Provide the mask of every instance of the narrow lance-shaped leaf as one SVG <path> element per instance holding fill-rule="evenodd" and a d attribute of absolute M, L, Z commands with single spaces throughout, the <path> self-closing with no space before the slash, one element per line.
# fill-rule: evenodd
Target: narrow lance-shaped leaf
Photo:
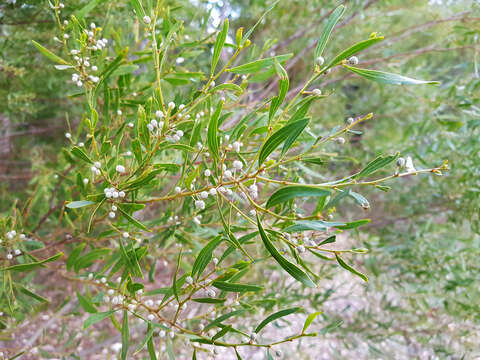
<path fill-rule="evenodd" d="M 25 287 L 21 285 L 16 284 L 15 286 L 19 291 L 28 296 L 40 302 L 47 303 L 49 303 L 49 300 L 31 291 Z"/>
<path fill-rule="evenodd" d="M 83 325 L 83 329 L 85 329 L 92 325 L 105 319 L 115 313 L 116 310 L 109 310 L 111 311 L 96 313 L 90 316 L 84 321 Z"/>
<path fill-rule="evenodd" d="M 380 156 L 375 159 L 369 163 L 356 175 L 355 174 L 355 178 L 359 178 L 368 176 L 372 174 L 378 170 L 386 166 L 397 159 L 398 155 L 398 152 L 396 155 Z"/>
<path fill-rule="evenodd" d="M 93 164 L 93 162 L 84 151 L 84 150 L 79 147 L 75 146 L 74 146 L 71 151 L 73 155 L 82 160 L 90 164 Z"/>
<path fill-rule="evenodd" d="M 32 42 L 37 49 L 45 56 L 51 60 L 57 63 L 65 65 L 68 65 L 68 62 L 56 55 L 49 50 L 44 47 L 37 42 L 33 40 L 32 41 Z"/>
<path fill-rule="evenodd" d="M 336 8 L 328 18 L 327 22 L 321 36 L 318 41 L 314 54 L 314 60 L 321 56 L 329 39 L 331 33 L 334 27 L 345 11 L 345 5 L 341 5 Z"/>
<path fill-rule="evenodd" d="M 277 312 L 271 315 L 266 318 L 256 327 L 255 332 L 256 333 L 257 333 L 263 329 L 267 324 L 280 318 L 291 314 L 296 312 L 302 308 L 299 307 L 295 307 L 293 308 L 285 309 Z"/>
<path fill-rule="evenodd" d="M 331 61 L 329 63 L 326 67 L 326 70 L 334 66 L 339 64 L 341 61 L 346 59 L 367 48 L 378 42 L 383 40 L 385 38 L 382 36 L 376 36 L 369 39 L 360 42 L 355 44 L 347 49 L 343 51 L 339 54 Z"/>
<path fill-rule="evenodd" d="M 339 229 L 344 230 L 356 228 L 364 225 L 369 223 L 372 220 L 368 219 L 360 219 L 360 220 L 349 222 L 342 226 L 335 226 Z"/>
<path fill-rule="evenodd" d="M 105 0 L 92 0 L 89 2 L 83 7 L 75 12 L 74 14 L 77 19 L 81 20 L 98 5 Z"/>
<path fill-rule="evenodd" d="M 340 266 L 358 276 L 364 280 L 366 282 L 368 282 L 368 277 L 364 274 L 358 271 L 349 265 L 337 254 L 335 254 L 337 261 L 338 262 Z"/>
<path fill-rule="evenodd" d="M 218 131 L 218 122 L 222 109 L 223 105 L 223 101 L 220 101 L 217 106 L 215 111 L 211 117 L 208 127 L 207 138 L 207 142 L 210 152 L 215 159 L 219 159 L 219 146 L 217 133 Z"/>
<path fill-rule="evenodd" d="M 128 221 L 140 229 L 147 231 L 150 231 L 146 226 L 142 224 L 131 216 L 120 206 L 118 206 L 118 210 L 123 214 Z"/>
<path fill-rule="evenodd" d="M 147 332 L 145 336 L 142 341 L 136 349 L 134 354 L 136 354 L 142 350 L 149 341 L 153 335 L 154 330 L 155 330 L 152 326 L 150 322 L 149 322 L 147 326 Z"/>
<path fill-rule="evenodd" d="M 222 281 L 215 281 L 211 284 L 215 287 L 221 290 L 229 292 L 240 292 L 238 293 L 254 291 L 253 292 L 264 290 L 263 289 L 265 288 L 262 286 L 246 284 L 241 284 L 233 283 Z"/>
<path fill-rule="evenodd" d="M 281 65 L 278 61 L 274 60 L 274 66 L 277 74 L 280 78 L 278 85 L 279 89 L 279 94 L 272 99 L 269 111 L 269 121 L 272 119 L 284 100 L 289 88 L 289 80 L 288 75 L 285 69 Z"/>
<path fill-rule="evenodd" d="M 276 0 L 268 7 L 259 19 L 255 24 L 245 35 L 242 40 L 241 44 L 243 45 L 245 42 L 253 32 L 258 25 L 264 18 L 267 14 L 269 12 L 273 9 L 280 0 Z"/>
<path fill-rule="evenodd" d="M 220 338 L 226 334 L 233 329 L 231 325 L 227 325 L 229 326 L 226 326 L 216 334 L 212 337 L 213 342 L 214 341 Z"/>
<path fill-rule="evenodd" d="M 275 60 L 280 63 L 284 62 L 294 55 L 290 52 L 289 54 L 285 54 L 267 58 L 261 59 L 251 62 L 244 64 L 228 69 L 229 72 L 240 74 L 247 74 L 257 72 L 262 70 L 273 65 Z"/>
<path fill-rule="evenodd" d="M 301 220 L 294 223 L 294 224 L 284 229 L 285 232 L 299 232 L 311 230 L 316 231 L 325 231 L 329 228 L 333 227 L 342 226 L 346 223 L 338 222 L 329 222 L 318 220 Z"/>
<path fill-rule="evenodd" d="M 223 27 L 221 31 L 218 35 L 214 46 L 214 50 L 212 58 L 211 67 L 211 74 L 213 75 L 214 72 L 220 57 L 222 49 L 223 49 L 228 32 L 229 25 L 229 21 L 227 17 L 224 22 Z"/>
<path fill-rule="evenodd" d="M 353 72 L 369 80 L 384 84 L 403 85 L 410 85 L 433 84 L 437 85 L 441 82 L 434 81 L 419 80 L 396 74 L 375 70 L 363 69 L 344 65 L 344 67 Z"/>
<path fill-rule="evenodd" d="M 128 318 L 128 311 L 124 309 L 123 316 L 122 326 L 121 333 L 122 345 L 121 354 L 121 358 L 122 360 L 126 360 L 128 351 L 130 335 L 129 331 Z"/>
<path fill-rule="evenodd" d="M 348 194 L 348 196 L 352 197 L 358 205 L 362 206 L 364 209 L 368 209 L 370 206 L 370 204 L 368 200 L 362 195 L 358 193 L 351 191 Z"/>
<path fill-rule="evenodd" d="M 294 185 L 290 186 L 287 186 L 279 189 L 273 193 L 267 202 L 266 209 L 288 201 L 294 198 L 299 197 L 318 197 L 325 196 L 330 194 L 329 190 L 303 185 Z"/>
<path fill-rule="evenodd" d="M 177 263 L 176 268 L 174 275 L 172 287 L 173 292 L 177 302 L 179 302 L 178 287 L 177 281 L 178 273 L 180 269 L 181 260 L 182 254 L 182 249 L 181 249 L 177 259 Z"/>
<path fill-rule="evenodd" d="M 285 144 L 282 150 L 282 154 L 286 152 L 305 128 L 310 120 L 307 119 L 303 119 L 286 125 L 271 135 L 264 144 L 261 149 L 258 161 L 260 166 L 264 162 L 269 155 L 281 144 L 285 141 Z"/>
<path fill-rule="evenodd" d="M 45 266 L 43 264 L 54 261 L 63 256 L 63 252 L 60 252 L 55 255 L 44 260 L 25 264 L 19 264 L 8 267 L 1 269 L 0 270 L 1 271 L 13 271 L 24 272 L 29 271 L 41 266 Z"/>
<path fill-rule="evenodd" d="M 135 12 L 138 18 L 142 23 L 143 21 L 143 17 L 145 16 L 145 12 L 141 4 L 140 0 L 130 0 L 130 2 L 132 6 L 135 10 Z"/>
<path fill-rule="evenodd" d="M 87 298 L 77 291 L 76 293 L 79 301 L 79 303 L 84 310 L 89 313 L 97 313 L 98 311 L 94 306 L 90 299 Z"/>
<path fill-rule="evenodd" d="M 305 286 L 313 288 L 316 287 L 315 283 L 309 278 L 307 274 L 294 264 L 289 261 L 281 255 L 271 242 L 264 230 L 261 224 L 260 219 L 257 213 L 257 223 L 259 230 L 260 235 L 264 244 L 268 251 L 284 270 L 288 272 L 291 276 L 305 285 Z"/>
<path fill-rule="evenodd" d="M 221 237 L 217 237 L 212 240 L 201 250 L 196 259 L 193 266 L 192 271 L 192 277 L 196 277 L 194 276 L 197 275 L 197 279 L 201 275 L 208 264 L 211 261 L 213 252 L 214 250 L 222 241 Z"/>
<path fill-rule="evenodd" d="M 319 311 L 318 311 L 311 314 L 306 318 L 302 331 L 302 333 L 306 333 L 305 332 L 317 316 L 323 312 Z"/>
<path fill-rule="evenodd" d="M 67 204 L 66 205 L 67 208 L 76 209 L 74 208 L 79 208 L 95 204 L 95 202 L 85 200 L 81 200 L 79 201 L 74 201 Z"/>

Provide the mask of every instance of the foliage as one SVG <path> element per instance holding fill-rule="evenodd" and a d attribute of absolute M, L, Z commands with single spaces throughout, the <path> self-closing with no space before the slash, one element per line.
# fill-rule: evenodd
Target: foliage
<path fill-rule="evenodd" d="M 31 197 L 21 194 L 24 203 L 14 203 L 0 226 L 2 237 L 2 323 L 8 335 L 33 312 L 60 308 L 73 316 L 88 313 L 74 331 L 110 323 L 121 336 L 120 358 L 139 356 L 154 358 L 160 340 L 169 354 L 191 352 L 200 358 L 209 349 L 224 356 L 248 356 L 249 348 L 264 348 L 279 356 L 281 344 L 334 332 L 342 340 L 353 333 L 391 340 L 395 333 L 358 330 L 365 321 L 386 329 L 390 325 L 375 311 L 359 312 L 341 327 L 338 313 L 327 311 L 330 292 L 323 289 L 321 280 L 343 271 L 361 281 L 370 281 L 380 294 L 394 286 L 402 297 L 412 291 L 424 297 L 397 306 L 386 300 L 381 305 L 401 326 L 415 327 L 426 320 L 424 316 L 401 318 L 404 312 L 431 304 L 433 295 L 441 296 L 449 316 L 475 320 L 476 307 L 470 304 L 475 271 L 466 271 L 464 264 L 474 259 L 478 234 L 478 190 L 471 170 L 478 168 L 476 136 L 478 132 L 477 78 L 470 79 L 471 65 L 452 55 L 413 57 L 427 51 L 424 37 L 417 35 L 401 71 L 384 43 L 409 36 L 384 27 L 393 19 L 378 20 L 386 10 L 380 7 L 377 14 L 356 4 L 325 9 L 296 41 L 287 41 L 302 28 L 284 28 L 289 18 L 309 15 L 315 3 L 297 6 L 289 13 L 292 4 L 257 1 L 229 5 L 239 15 L 219 23 L 214 33 L 208 20 L 217 10 L 216 5 L 194 6 L 188 2 L 132 1 L 56 4 L 47 12 L 57 40 L 35 37 L 23 51 L 44 55 L 45 74 L 35 80 L 52 79 L 47 93 L 66 94 L 70 100 L 46 115 L 35 109 L 40 119 L 68 111 L 67 144 L 52 164 L 41 165 L 32 180 Z M 367 238 L 357 236 L 373 217 L 372 233 L 376 227 L 376 203 L 387 213 L 419 220 L 401 230 L 385 228 Z M 300 314 L 305 322 L 297 331 L 272 339 L 263 335 L 268 328 Z M 57 300 L 42 296 L 45 273 L 74 295 Z M 471 221 L 468 232 L 450 244 L 442 238 L 456 233 L 459 213 Z M 456 29 L 458 48 L 471 46 L 476 30 Z M 33 74 L 14 70 L 17 76 L 27 76 L 21 91 L 33 91 L 40 98 L 44 89 L 34 85 Z M 447 223 L 439 225 L 430 215 L 434 204 L 446 209 Z M 135 340 L 129 334 L 136 319 L 145 325 L 145 336 Z M 345 24 L 360 13 L 365 17 L 351 33 L 345 35 Z M 447 168 L 446 157 L 455 164 L 453 176 L 436 180 Z M 428 268 L 441 266 L 437 253 L 452 270 L 432 274 Z M 441 88 L 411 78 L 441 80 Z M 77 355 L 72 343 L 57 353 Z M 381 55 L 381 61 L 363 61 L 365 54 Z M 106 15 L 90 25 L 92 14 L 102 12 Z M 8 57 L 9 66 L 18 66 L 22 59 Z M 18 6 L 3 5 L 7 12 L 19 13 Z M 416 165 L 398 158 L 411 153 Z M 11 117 L 19 111 L 9 103 L 7 115 Z M 423 343 L 405 334 L 406 343 Z M 398 278 L 393 283 L 391 274 L 399 268 Z M 35 3 L 23 11 L 36 12 Z M 371 250 L 362 263 L 358 256 Z M 450 71 L 441 61 L 456 65 Z M 412 194 L 410 183 L 421 189 Z M 389 349 L 373 348 L 376 355 Z M 189 346 L 182 348 L 179 340 L 186 340 Z M 313 48 L 316 56 L 304 56 Z M 456 351 L 444 347 L 437 352 Z M 346 244 L 347 235 L 356 240 Z"/>

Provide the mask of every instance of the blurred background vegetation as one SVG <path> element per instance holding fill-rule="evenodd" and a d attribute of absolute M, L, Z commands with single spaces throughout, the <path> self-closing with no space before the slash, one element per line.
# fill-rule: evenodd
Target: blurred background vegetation
<path fill-rule="evenodd" d="M 344 0 L 348 10 L 324 53 L 327 57 L 375 32 L 386 36 L 382 46 L 374 46 L 361 54 L 359 64 L 417 78 L 442 81 L 439 87 L 391 87 L 368 82 L 338 68 L 313 86 L 335 94 L 316 105 L 311 111 L 316 132 L 324 132 L 350 117 L 373 112 L 375 117 L 362 125 L 362 134 L 350 138 L 338 155 L 350 168 L 358 163 L 358 168 L 382 152 L 412 155 L 417 167 L 437 166 L 447 159 L 452 169 L 442 177 L 420 177 L 398 180 L 392 191 L 371 190 L 366 195 L 374 205 L 364 216 L 372 219 L 372 223 L 357 233 L 355 239 L 344 239 L 370 249 L 369 255 L 356 259 L 369 275 L 370 283 L 362 286 L 348 275 L 339 279 L 331 266 L 325 266 L 325 283 L 317 298 L 311 299 L 312 307 L 322 309 L 330 325 L 317 351 L 325 352 L 317 358 L 393 358 L 432 358 L 472 359 L 480 355 L 480 291 L 478 286 L 480 278 L 480 176 L 480 86 L 479 67 L 480 4 L 475 1 L 391 0 Z M 75 132 L 84 109 L 67 74 L 57 70 L 33 48 L 31 38 L 54 50 L 62 48 L 54 39 L 56 25 L 47 1 L 9 1 L 0 2 L 0 212 L 7 214 L 14 205 L 30 212 L 27 226 L 32 229 L 50 207 L 54 181 L 69 166 L 58 153 L 68 128 Z M 313 58 L 312 49 L 329 11 L 342 2 L 318 0 L 282 0 L 265 19 L 252 39 L 258 51 L 263 47 L 269 53 L 295 53 L 287 65 L 292 89 L 302 84 L 311 68 Z M 168 0 L 177 18 L 185 21 L 182 36 L 194 39 L 207 38 L 224 17 L 230 17 L 231 28 L 250 28 L 270 2 L 264 0 L 198 1 Z M 98 1 L 98 5 L 88 18 L 102 26 L 106 21 L 115 23 L 118 33 L 105 34 L 120 48 L 137 34 L 121 34 L 125 24 L 136 22 L 125 2 Z M 184 46 L 177 55 L 188 60 L 188 70 L 207 69 L 210 59 L 197 56 L 196 49 Z M 313 167 L 313 176 L 330 178 L 336 174 L 343 175 L 341 167 L 327 164 Z M 276 92 L 276 83 L 273 79 L 270 85 L 253 86 L 251 101 L 259 94 Z M 66 12 L 82 8 L 88 1 L 68 1 Z M 340 212 L 349 217 L 350 208 L 340 208 Z M 175 85 L 180 80 L 172 78 L 170 82 Z"/>

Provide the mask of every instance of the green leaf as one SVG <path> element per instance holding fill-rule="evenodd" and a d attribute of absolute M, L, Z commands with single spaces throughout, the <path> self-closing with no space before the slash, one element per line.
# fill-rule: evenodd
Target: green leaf
<path fill-rule="evenodd" d="M 19 291 L 28 296 L 40 302 L 49 303 L 49 300 L 29 290 L 25 287 L 19 284 L 15 284 L 15 285 L 19 290 Z"/>
<path fill-rule="evenodd" d="M 157 358 L 152 336 L 151 335 L 148 339 L 147 343 L 147 347 L 150 358 L 150 360 L 157 360 Z M 153 329 L 150 322 L 148 325 L 148 331 L 147 336 L 151 329 L 152 331 Z M 152 333 L 153 335 L 153 332 Z"/>
<path fill-rule="evenodd" d="M 115 313 L 116 310 L 109 310 L 111 311 L 96 313 L 90 316 L 84 321 L 83 325 L 83 329 L 85 329 L 92 325 L 105 319 L 106 318 L 110 317 L 111 315 Z"/>
<path fill-rule="evenodd" d="M 284 146 L 282 150 L 282 155 L 286 152 L 305 128 L 310 120 L 304 119 L 286 125 L 271 135 L 264 144 L 261 149 L 258 161 L 260 166 L 266 159 L 281 143 L 285 142 Z"/>
<path fill-rule="evenodd" d="M 305 185 L 294 185 L 290 186 L 287 186 L 279 189 L 273 193 L 267 202 L 266 208 L 270 208 L 274 206 L 285 202 L 297 197 L 318 197 L 325 196 L 330 194 L 329 190 L 317 188 Z"/>
<path fill-rule="evenodd" d="M 74 208 L 79 208 L 95 204 L 96 203 L 91 201 L 85 200 L 82 200 L 78 201 L 74 201 L 67 204 L 66 205 L 67 208 L 76 209 Z"/>
<path fill-rule="evenodd" d="M 212 341 L 214 341 L 220 338 L 226 334 L 233 329 L 231 325 L 227 325 L 229 326 L 226 326 L 216 334 L 212 337 Z"/>
<path fill-rule="evenodd" d="M 347 270 L 363 279 L 366 282 L 368 282 L 368 277 L 364 274 L 358 271 L 349 265 L 337 254 L 335 254 L 337 261 L 341 267 L 342 267 Z"/>
<path fill-rule="evenodd" d="M 309 315 L 306 319 L 302 330 L 302 334 L 305 333 L 305 332 L 317 316 L 321 314 L 323 312 L 319 311 L 314 313 L 313 313 Z"/>
<path fill-rule="evenodd" d="M 61 251 L 55 255 L 44 260 L 25 264 L 19 264 L 4 268 L 0 269 L 0 271 L 12 271 L 25 272 L 30 271 L 38 267 L 43 266 L 43 264 L 57 260 L 59 258 L 64 255 Z"/>
<path fill-rule="evenodd" d="M 215 42 L 213 54 L 211 64 L 211 74 L 213 75 L 221 54 L 222 49 L 223 49 L 228 32 L 229 26 L 229 21 L 227 17 L 224 22 L 223 27 L 221 31 L 218 35 Z"/>
<path fill-rule="evenodd" d="M 335 57 L 324 69 L 328 69 L 336 65 L 338 65 L 341 61 L 346 59 L 367 48 L 384 39 L 383 35 L 379 37 L 376 36 L 360 42 L 355 44 L 342 52 Z"/>
<path fill-rule="evenodd" d="M 135 179 L 122 184 L 118 187 L 122 190 L 129 189 L 129 190 L 138 188 L 146 185 L 152 181 L 159 174 L 164 170 L 160 168 L 161 169 L 156 169 L 154 170 L 148 169 L 142 174 Z"/>
<path fill-rule="evenodd" d="M 344 67 L 357 74 L 369 80 L 384 84 L 403 85 L 413 85 L 430 84 L 434 84 L 438 85 L 441 82 L 435 81 L 431 81 L 419 80 L 396 74 L 381 71 L 365 69 L 358 68 L 344 65 Z"/>
<path fill-rule="evenodd" d="M 192 271 L 192 277 L 195 277 L 196 274 L 199 278 L 208 264 L 212 259 L 212 255 L 215 248 L 222 242 L 222 238 L 219 236 L 212 240 L 201 250 L 196 259 L 193 266 Z"/>
<path fill-rule="evenodd" d="M 79 301 L 79 303 L 86 312 L 91 313 L 97 313 L 98 311 L 90 300 L 86 297 L 81 294 L 77 291 L 76 293 Z"/>
<path fill-rule="evenodd" d="M 195 302 L 200 303 L 214 304 L 218 304 L 222 303 L 226 301 L 226 298 L 195 298 L 191 299 Z"/>
<path fill-rule="evenodd" d="M 368 219 L 360 219 L 360 220 L 349 222 L 342 226 L 336 226 L 338 229 L 345 230 L 356 228 L 364 225 L 370 222 L 372 220 Z"/>
<path fill-rule="evenodd" d="M 246 310 L 244 309 L 239 309 L 241 310 L 236 310 L 222 315 L 211 322 L 205 327 L 205 331 L 207 331 L 212 328 L 219 325 L 222 322 L 228 319 L 237 315 L 243 314 Z"/>
<path fill-rule="evenodd" d="M 268 251 L 284 270 L 297 280 L 304 284 L 304 285 L 308 287 L 315 288 L 316 286 L 306 273 L 304 272 L 297 266 L 286 259 L 279 253 L 270 240 L 264 230 L 261 224 L 259 217 L 257 213 L 257 223 L 259 230 L 260 235 L 264 244 Z"/>
<path fill-rule="evenodd" d="M 146 114 L 144 107 L 140 105 L 138 108 L 137 115 L 138 117 L 136 130 L 137 134 L 137 137 L 139 137 L 141 141 L 145 146 L 148 149 L 150 145 L 150 133 L 147 127 Z"/>
<path fill-rule="evenodd" d="M 336 237 L 337 236 L 334 235 L 330 236 L 319 243 L 318 246 L 325 245 L 323 244 L 334 243 L 336 241 Z"/>
<path fill-rule="evenodd" d="M 91 265 L 94 261 L 95 260 L 104 256 L 110 253 L 111 251 L 110 249 L 106 248 L 97 248 L 84 255 L 80 257 L 75 261 L 73 267 L 74 265 L 75 272 L 77 272 L 81 269 L 85 268 Z"/>
<path fill-rule="evenodd" d="M 256 328 L 254 332 L 257 333 L 262 330 L 265 326 L 271 322 L 276 320 L 277 319 L 291 314 L 296 312 L 302 308 L 298 307 L 295 307 L 293 308 L 285 309 L 277 312 L 269 316 L 262 321 Z"/>
<path fill-rule="evenodd" d="M 177 283 L 177 279 L 178 273 L 180 269 L 182 253 L 182 249 L 181 249 L 177 259 L 176 269 L 174 275 L 172 287 L 173 293 L 178 303 L 180 302 L 178 293 L 178 289 L 179 287 Z"/>
<path fill-rule="evenodd" d="M 123 209 L 121 205 L 120 206 L 119 204 L 118 209 L 125 217 L 128 221 L 140 229 L 147 231 L 150 231 L 146 226 L 142 224 L 131 216 Z"/>
<path fill-rule="evenodd" d="M 315 98 L 314 96 L 309 96 L 304 99 L 299 103 L 299 107 L 298 108 L 288 121 L 287 124 L 289 124 L 295 122 L 304 118 L 308 111 L 311 105 L 311 104 Z"/>
<path fill-rule="evenodd" d="M 280 0 L 276 0 L 268 7 L 259 19 L 255 24 L 245 35 L 242 40 L 241 44 L 243 45 L 245 42 L 253 32 L 258 25 L 259 24 L 263 21 L 264 17 L 273 9 Z"/>
<path fill-rule="evenodd" d="M 34 45 L 43 55 L 51 60 L 60 64 L 69 65 L 68 62 L 61 58 L 56 55 L 35 41 L 33 39 L 32 41 Z"/>
<path fill-rule="evenodd" d="M 227 90 L 233 91 L 239 93 L 243 92 L 243 89 L 239 86 L 233 83 L 224 83 L 226 84 L 221 84 L 217 86 L 214 87 L 210 92 L 214 93 L 214 92 L 218 91 Z"/>
<path fill-rule="evenodd" d="M 170 148 L 190 152 L 195 152 L 196 150 L 192 147 L 188 145 L 184 144 L 176 143 L 170 143 L 163 146 L 159 149 L 162 150 L 164 150 Z"/>
<path fill-rule="evenodd" d="M 353 177 L 358 178 L 369 176 L 378 170 L 386 166 L 397 159 L 398 155 L 398 152 L 396 155 L 380 156 L 375 159 L 366 165 L 358 174 Z"/>
<path fill-rule="evenodd" d="M 89 2 L 84 6 L 80 9 L 74 12 L 74 16 L 79 20 L 81 20 L 90 12 L 97 6 L 105 0 L 92 0 Z"/>
<path fill-rule="evenodd" d="M 130 3 L 134 9 L 137 16 L 140 22 L 143 23 L 143 17 L 146 15 L 144 10 L 139 0 L 130 0 Z"/>
<path fill-rule="evenodd" d="M 274 64 L 277 74 L 280 78 L 278 85 L 279 89 L 279 93 L 276 97 L 272 98 L 269 111 L 269 121 L 274 117 L 279 108 L 283 102 L 288 91 L 289 85 L 289 80 L 288 75 L 285 69 L 275 60 Z"/>
<path fill-rule="evenodd" d="M 218 122 L 222 109 L 223 105 L 223 101 L 220 101 L 217 106 L 215 111 L 211 117 L 208 127 L 207 138 L 207 142 L 210 152 L 215 159 L 219 159 L 219 142 L 217 134 L 218 128 Z"/>
<path fill-rule="evenodd" d="M 143 163 L 142 162 L 142 156 L 141 145 L 139 139 L 134 139 L 133 141 L 132 139 L 131 145 L 133 152 L 138 163 L 139 164 Z"/>
<path fill-rule="evenodd" d="M 72 154 L 78 158 L 88 163 L 93 164 L 93 162 L 84 151 L 84 150 L 79 147 L 75 146 L 74 146 L 71 151 Z"/>
<path fill-rule="evenodd" d="M 345 12 L 345 5 L 341 5 L 336 8 L 328 18 L 327 23 L 324 28 L 323 32 L 318 42 L 314 52 L 314 60 L 321 56 L 324 50 L 333 29 L 336 24 Z"/>
<path fill-rule="evenodd" d="M 145 336 L 142 341 L 136 349 L 134 353 L 134 355 L 141 351 L 145 346 L 151 339 L 153 335 L 155 329 L 152 326 L 150 322 L 149 322 L 147 326 L 147 332 Z"/>
<path fill-rule="evenodd" d="M 285 232 L 298 232 L 311 230 L 316 231 L 326 231 L 328 228 L 342 226 L 346 223 L 336 222 L 329 222 L 318 220 L 301 220 L 294 222 L 296 223 L 284 229 Z"/>
<path fill-rule="evenodd" d="M 138 65 L 132 64 L 126 64 L 120 66 L 115 70 L 111 73 L 111 76 L 118 76 L 123 75 L 130 74 L 137 70 L 139 67 Z"/>
<path fill-rule="evenodd" d="M 273 65 L 275 60 L 280 63 L 286 61 L 294 55 L 291 53 L 285 54 L 267 58 L 261 59 L 241 65 L 228 69 L 227 71 L 239 74 L 245 74 L 254 73 L 262 70 Z"/>
<path fill-rule="evenodd" d="M 265 288 L 262 286 L 246 284 L 231 283 L 223 281 L 215 281 L 211 284 L 215 287 L 223 291 L 232 292 L 239 292 L 239 293 L 252 291 L 254 291 L 252 292 L 261 291 Z"/>
<path fill-rule="evenodd" d="M 129 330 L 128 321 L 128 311 L 124 309 L 123 313 L 123 317 L 121 333 L 122 343 L 121 358 L 122 360 L 126 360 L 128 351 L 130 334 Z"/>
<path fill-rule="evenodd" d="M 364 208 L 369 208 L 370 206 L 369 201 L 362 195 L 358 193 L 352 191 L 348 191 L 348 196 L 352 197 L 355 201 L 356 203 Z"/>

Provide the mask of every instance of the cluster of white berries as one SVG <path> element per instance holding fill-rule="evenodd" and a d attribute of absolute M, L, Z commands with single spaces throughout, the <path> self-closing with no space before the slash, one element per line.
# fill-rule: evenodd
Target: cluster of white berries
<path fill-rule="evenodd" d="M 195 216 L 194 215 L 193 220 L 196 224 L 201 225 L 201 221 L 202 215 L 200 214 Z"/>
<path fill-rule="evenodd" d="M 177 130 L 173 136 L 167 138 L 173 140 L 174 142 L 178 142 L 183 137 L 184 133 L 182 130 Z"/>
<path fill-rule="evenodd" d="M 336 137 L 338 138 L 332 139 L 339 144 L 343 145 L 344 143 L 345 145 L 345 138 L 341 137 Z"/>
<path fill-rule="evenodd" d="M 413 161 L 411 157 L 407 155 L 406 159 L 402 158 L 398 158 L 396 163 L 399 168 L 406 168 L 404 169 L 408 172 L 415 172 L 417 171 L 413 164 Z"/>
<path fill-rule="evenodd" d="M 97 161 L 97 163 L 96 161 L 92 167 L 91 166 L 91 171 L 96 175 L 98 176 L 101 175 L 101 170 L 100 172 L 101 164 L 101 163 Z"/>
<path fill-rule="evenodd" d="M 152 132 L 160 130 L 160 132 L 163 127 L 164 123 L 163 121 L 158 122 L 156 119 L 152 119 L 148 125 L 147 123 L 147 128 L 148 128 L 150 132 Z"/>
<path fill-rule="evenodd" d="M 13 252 L 9 252 L 6 257 L 9 260 L 13 259 L 13 256 L 16 255 L 21 255 L 22 251 L 18 249 L 14 249 Z M 17 236 L 17 232 L 14 230 L 12 230 L 6 233 L 6 237 L 8 240 L 12 240 Z M 20 240 L 26 240 L 27 238 L 25 234 L 20 234 L 19 237 Z M 3 240 L 1 238 L 0 241 L 0 245 L 3 244 Z"/>
<path fill-rule="evenodd" d="M 200 210 L 204 210 L 205 208 L 205 202 L 202 200 L 196 200 L 195 203 L 195 207 Z"/>
<path fill-rule="evenodd" d="M 240 152 L 240 150 L 243 145 L 243 143 L 238 141 L 236 141 L 232 143 L 234 144 L 228 144 L 226 147 L 227 150 L 232 150 L 236 152 Z M 226 135 L 224 136 L 225 142 L 228 142 L 230 140 L 230 136 L 228 135 Z"/>
<path fill-rule="evenodd" d="M 104 191 L 106 198 L 114 198 L 112 199 L 120 198 L 124 198 L 126 195 L 127 194 L 123 191 L 119 191 L 114 188 L 115 187 L 111 187 L 109 188 L 105 188 Z"/>
<path fill-rule="evenodd" d="M 121 174 L 125 173 L 126 171 L 125 167 L 122 165 L 117 165 L 116 167 L 116 171 Z"/>
<path fill-rule="evenodd" d="M 315 60 L 315 62 L 318 66 L 322 66 L 324 64 L 325 60 L 322 56 L 318 56 Z"/>
<path fill-rule="evenodd" d="M 258 198 L 258 187 L 255 183 L 251 185 L 250 185 L 248 189 L 248 191 L 251 197 L 254 199 Z"/>
<path fill-rule="evenodd" d="M 347 60 L 350 65 L 356 65 L 360 62 L 359 61 L 358 57 L 354 56 L 351 57 Z"/>

